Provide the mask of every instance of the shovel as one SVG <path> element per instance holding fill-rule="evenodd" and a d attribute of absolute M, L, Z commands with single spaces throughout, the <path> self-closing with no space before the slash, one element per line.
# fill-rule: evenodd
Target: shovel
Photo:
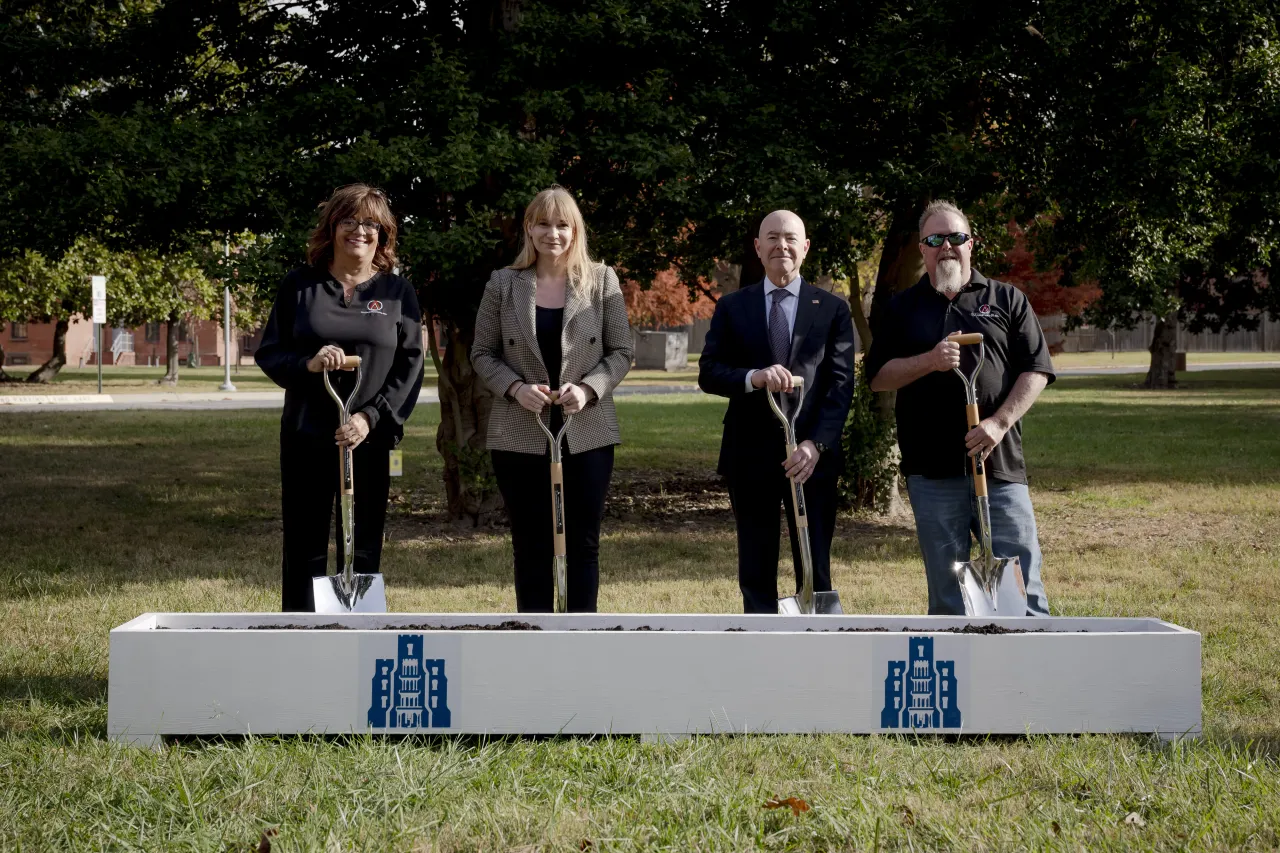
<path fill-rule="evenodd" d="M 550 442 L 552 513 L 554 548 L 553 574 L 554 588 L 553 613 L 568 613 L 567 596 L 567 552 L 565 530 L 564 499 L 564 484 L 561 443 L 573 416 L 567 414 L 558 434 L 553 434 L 538 413 L 535 417 L 538 424 Z M 548 394 L 553 405 L 558 402 L 559 391 L 552 391 Z"/>
<path fill-rule="evenodd" d="M 781 615 L 843 614 L 838 591 L 813 591 L 813 566 L 806 505 L 802 486 L 793 478 L 787 478 L 790 485 L 802 568 L 801 586 L 797 595 L 779 598 L 778 611 Z M 795 435 L 795 420 L 802 407 L 804 394 L 803 377 L 792 376 L 793 389 L 799 394 L 790 418 L 784 414 L 772 392 L 766 391 L 769 404 L 784 428 L 787 454 L 788 459 L 798 447 Z"/>
<path fill-rule="evenodd" d="M 981 551 L 977 560 L 957 562 L 952 566 L 961 587 L 967 617 L 1027 616 L 1027 596 L 1019 558 L 994 557 L 991 542 L 990 509 L 984 463 L 980 454 L 972 456 L 974 492 L 977 499 Z M 964 382 L 966 396 L 966 413 L 969 430 L 979 425 L 979 416 L 976 391 L 976 378 L 986 359 L 982 333 L 957 334 L 948 335 L 948 340 L 961 345 L 978 345 L 977 363 L 971 374 L 966 376 L 958 367 L 952 369 Z"/>
<path fill-rule="evenodd" d="M 341 572 L 332 576 L 325 575 L 313 579 L 313 594 L 316 612 L 330 614 L 353 613 L 385 613 L 387 609 L 383 574 L 354 574 L 354 502 L 353 447 L 339 447 L 341 488 L 340 498 L 343 544 L 343 566 Z M 339 407 L 341 424 L 350 422 L 349 404 L 354 401 L 362 379 L 360 356 L 346 356 L 342 369 L 355 369 L 356 381 L 346 401 L 340 398 L 330 382 L 328 367 L 324 372 L 324 383 L 327 390 Z"/>

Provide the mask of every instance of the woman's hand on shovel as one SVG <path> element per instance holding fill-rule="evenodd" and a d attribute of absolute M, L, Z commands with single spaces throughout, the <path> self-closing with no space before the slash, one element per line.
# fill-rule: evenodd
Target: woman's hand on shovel
<path fill-rule="evenodd" d="M 340 447 L 349 447 L 353 449 L 361 443 L 368 436 L 370 429 L 368 418 L 364 413 L 358 412 L 352 415 L 348 423 L 340 425 L 335 433 L 335 440 Z"/>
<path fill-rule="evenodd" d="M 566 383 L 559 389 L 556 403 L 561 406 L 566 415 L 576 414 L 584 409 L 588 402 L 588 388 L 570 383 Z"/>
<path fill-rule="evenodd" d="M 325 370 L 351 370 L 355 368 L 343 367 L 346 356 L 342 348 L 335 345 L 325 345 L 306 364 L 307 370 L 314 373 L 321 373 Z"/>
<path fill-rule="evenodd" d="M 551 401 L 549 396 L 550 388 L 546 385 L 536 385 L 529 383 L 522 383 L 511 394 L 521 406 L 527 410 L 536 414 L 540 413 L 545 406 Z"/>

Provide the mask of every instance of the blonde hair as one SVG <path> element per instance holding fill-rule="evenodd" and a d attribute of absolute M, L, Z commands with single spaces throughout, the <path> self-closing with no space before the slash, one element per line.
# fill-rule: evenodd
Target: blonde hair
<path fill-rule="evenodd" d="M 568 250 L 568 286 L 575 289 L 584 288 L 591 289 L 594 285 L 599 264 L 591 258 L 588 248 L 585 221 L 573 196 L 561 185 L 553 185 L 535 195 L 526 208 L 523 219 L 521 245 L 517 258 L 509 268 L 519 270 L 528 269 L 536 264 L 538 254 L 529 235 L 530 228 L 540 220 L 556 221 L 562 219 L 572 226 L 573 238 Z"/>

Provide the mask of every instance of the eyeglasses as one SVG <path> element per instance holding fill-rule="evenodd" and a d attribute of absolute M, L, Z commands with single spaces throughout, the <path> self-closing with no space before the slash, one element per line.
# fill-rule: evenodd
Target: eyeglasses
<path fill-rule="evenodd" d="M 960 246 L 967 242 L 971 239 L 971 235 L 960 232 L 956 232 L 945 235 L 938 233 L 922 238 L 922 242 L 926 245 L 932 248 L 937 248 L 942 246 L 944 242 L 948 242 L 953 246 Z"/>
<path fill-rule="evenodd" d="M 355 231 L 358 229 L 366 229 L 371 231 L 376 234 L 382 231 L 382 226 L 378 223 L 371 220 L 359 221 L 354 218 L 349 217 L 339 220 L 338 225 L 342 230 L 351 231 Z"/>

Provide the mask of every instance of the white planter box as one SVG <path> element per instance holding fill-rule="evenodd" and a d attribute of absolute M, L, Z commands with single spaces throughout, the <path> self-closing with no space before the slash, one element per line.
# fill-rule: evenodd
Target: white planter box
<path fill-rule="evenodd" d="M 1199 735 L 1201 728 L 1201 635 L 1155 619 L 1056 618 L 979 620 L 1037 633 L 971 634 L 947 632 L 970 624 L 961 617 L 861 616 L 392 614 L 368 615 L 145 613 L 110 632 L 109 736 L 145 744 L 169 734 L 384 733 L 667 734 L 727 732 L 888 732 L 999 733 L 1152 732 L 1167 738 Z M 543 630 L 429 630 L 469 624 L 496 625 L 507 620 L 522 620 Z M 289 629 L 287 625 L 336 625 L 346 628 Z"/>

